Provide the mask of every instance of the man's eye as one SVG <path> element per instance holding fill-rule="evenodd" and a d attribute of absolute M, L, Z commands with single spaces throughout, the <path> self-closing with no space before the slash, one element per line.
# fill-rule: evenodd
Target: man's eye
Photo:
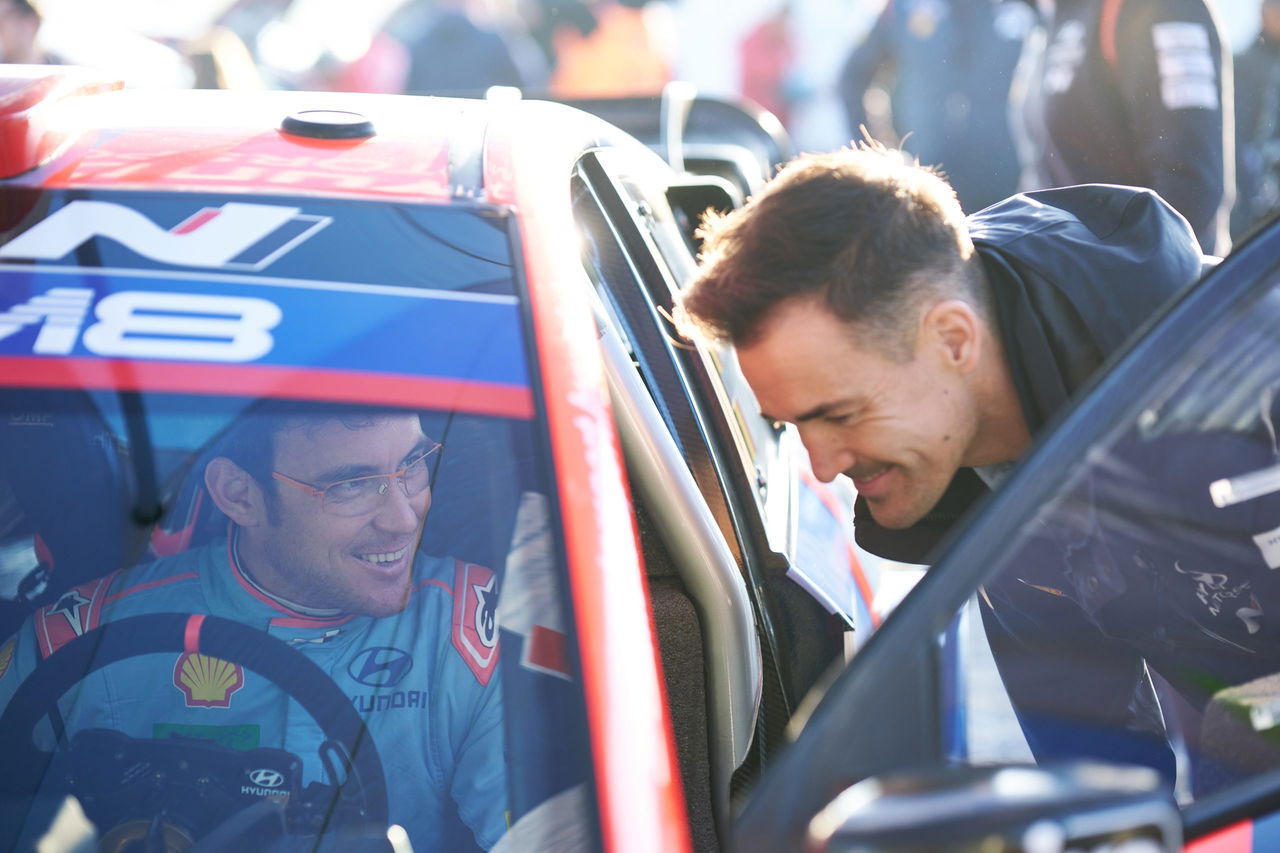
<path fill-rule="evenodd" d="M 362 479 L 336 483 L 328 487 L 327 492 L 332 499 L 345 500 L 357 497 L 372 492 L 376 487 L 376 481 L 372 479 Z"/>

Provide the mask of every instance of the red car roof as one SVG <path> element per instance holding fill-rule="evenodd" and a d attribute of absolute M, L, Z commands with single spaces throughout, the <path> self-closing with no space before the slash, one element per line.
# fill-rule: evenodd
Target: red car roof
<path fill-rule="evenodd" d="M 48 66 L 6 66 L 0 78 L 0 178 L 37 186 L 136 188 L 250 193 L 346 195 L 431 200 L 483 198 L 482 155 L 495 115 L 552 112 L 570 140 L 574 123 L 582 125 L 586 138 L 608 127 L 579 112 L 548 103 L 318 92 L 186 90 L 122 90 L 119 83 L 83 69 Z M 302 135 L 281 129 L 287 117 L 313 110 L 344 111 L 369 119 L 373 135 L 342 139 Z"/>

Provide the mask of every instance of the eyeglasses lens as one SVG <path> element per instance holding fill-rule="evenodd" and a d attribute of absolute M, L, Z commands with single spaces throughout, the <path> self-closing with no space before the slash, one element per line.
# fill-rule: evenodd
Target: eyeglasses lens
<path fill-rule="evenodd" d="M 325 511 L 342 516 L 355 516 L 374 511 L 380 506 L 392 486 L 392 481 L 399 481 L 399 488 L 409 497 L 419 496 L 430 484 L 429 452 L 411 462 L 402 470 L 393 474 L 363 477 L 331 484 L 324 490 L 323 507 Z"/>

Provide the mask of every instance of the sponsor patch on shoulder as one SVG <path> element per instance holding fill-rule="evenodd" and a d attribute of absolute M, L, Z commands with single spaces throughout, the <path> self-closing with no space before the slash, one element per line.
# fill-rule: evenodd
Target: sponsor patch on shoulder
<path fill-rule="evenodd" d="M 492 571 L 482 566 L 456 561 L 451 642 L 481 684 L 488 685 L 496 666 L 499 654 L 497 615 L 497 580 Z"/>
<path fill-rule="evenodd" d="M 56 601 L 36 612 L 35 625 L 40 656 L 43 660 L 72 640 L 97 627 L 101 622 L 103 604 L 115 573 L 68 590 Z"/>

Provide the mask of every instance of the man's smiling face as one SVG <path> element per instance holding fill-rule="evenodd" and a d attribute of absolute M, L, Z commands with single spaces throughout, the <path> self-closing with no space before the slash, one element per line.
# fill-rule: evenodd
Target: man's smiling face
<path fill-rule="evenodd" d="M 797 298 L 777 306 L 754 341 L 737 349 L 738 362 L 766 417 L 795 424 L 809 454 L 814 474 L 825 483 L 843 472 L 852 479 L 877 522 L 892 529 L 911 526 L 935 506 L 959 467 L 976 431 L 977 415 L 963 376 L 941 340 L 922 332 L 909 361 L 892 360 L 876 345 L 858 340 L 854 329 L 813 298 Z"/>
<path fill-rule="evenodd" d="M 430 487 L 410 498 L 397 482 L 391 484 L 376 507 L 363 514 L 348 517 L 324 511 L 321 498 L 283 483 L 272 483 L 279 497 L 272 518 L 241 531 L 242 555 L 255 579 L 273 593 L 298 604 L 316 608 L 336 608 L 351 613 L 383 617 L 401 611 L 408 600 L 415 554 L 431 499 Z M 431 447 L 416 415 L 382 416 L 353 428 L 337 418 L 289 427 L 276 432 L 273 469 L 293 479 L 322 488 L 339 480 L 398 471 Z"/>

